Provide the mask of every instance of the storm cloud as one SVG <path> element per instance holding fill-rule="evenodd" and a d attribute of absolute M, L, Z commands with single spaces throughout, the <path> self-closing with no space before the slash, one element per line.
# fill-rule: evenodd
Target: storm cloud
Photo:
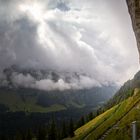
<path fill-rule="evenodd" d="M 77 73 L 81 76 L 79 80 L 73 79 L 69 84 L 62 78 L 55 82 L 50 79 L 41 79 L 36 81 L 30 74 L 26 75 L 20 74 L 13 75 L 12 79 L 14 84 L 28 86 L 46 90 L 58 89 L 60 90 L 73 88 L 74 89 L 89 88 L 106 84 L 111 83 L 121 84 L 133 76 L 138 69 L 138 56 L 135 38 L 132 30 L 130 18 L 126 6 L 125 0 L 87 0 L 63 0 L 39 0 L 41 1 L 33 0 L 0 0 L 0 66 L 1 72 L 6 68 L 16 64 L 19 68 L 34 69 L 43 69 L 61 72 Z M 4 79 L 4 75 L 1 73 L 0 77 Z M 87 75 L 86 77 L 82 74 Z"/>

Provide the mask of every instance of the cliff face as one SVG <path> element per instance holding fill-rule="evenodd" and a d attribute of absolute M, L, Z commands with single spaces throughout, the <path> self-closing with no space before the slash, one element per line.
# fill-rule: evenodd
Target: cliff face
<path fill-rule="evenodd" d="M 135 34 L 137 42 L 138 50 L 140 55 L 140 0 L 126 0 L 127 2 L 128 8 L 132 21 L 132 23 Z"/>

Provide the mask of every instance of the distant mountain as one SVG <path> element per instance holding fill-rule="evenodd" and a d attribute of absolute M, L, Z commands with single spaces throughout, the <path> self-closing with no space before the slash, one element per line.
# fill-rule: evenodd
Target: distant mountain
<path fill-rule="evenodd" d="M 109 87 L 100 87 L 89 89 L 80 90 L 54 91 L 43 91 L 35 89 L 23 88 L 14 89 L 8 88 L 1 88 L 0 91 L 0 104 L 5 106 L 9 111 L 19 111 L 38 112 L 48 112 L 65 110 L 73 108 L 83 108 L 87 107 L 93 110 L 102 104 L 110 98 L 116 90 L 117 89 L 111 86 L 107 86 Z"/>
<path fill-rule="evenodd" d="M 105 102 L 110 98 L 113 96 L 117 89 L 117 86 L 113 85 L 105 85 L 93 87 L 83 88 L 78 88 L 74 86 L 75 87 L 68 88 L 66 87 L 71 87 L 68 85 L 72 85 L 72 80 L 76 81 L 80 80 L 81 75 L 87 76 L 85 74 L 77 73 L 71 73 L 65 72 L 65 73 L 48 70 L 22 69 L 16 66 L 11 67 L 3 70 L 3 78 L 0 82 L 0 106 L 1 104 L 0 110 L 3 111 L 3 110 L 8 111 L 14 111 L 37 112 L 53 112 L 65 110 L 75 108 L 88 108 L 88 110 L 93 110 L 98 107 Z M 61 79 L 65 82 L 59 83 L 63 88 L 55 88 L 51 85 L 49 84 L 55 83 L 53 84 L 58 83 L 59 79 Z M 48 82 L 43 83 L 43 87 L 39 88 L 34 87 L 35 83 L 39 81 L 43 81 L 44 80 Z M 49 90 L 47 90 L 46 86 L 48 86 Z M 50 80 L 49 82 L 46 80 Z"/>

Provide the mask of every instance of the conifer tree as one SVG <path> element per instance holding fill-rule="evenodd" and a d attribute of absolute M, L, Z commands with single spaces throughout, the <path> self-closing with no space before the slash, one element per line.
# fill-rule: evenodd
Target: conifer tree
<path fill-rule="evenodd" d="M 67 134 L 67 130 L 65 121 L 63 121 L 62 126 L 62 134 L 61 135 L 62 139 L 67 137 L 68 135 Z"/>
<path fill-rule="evenodd" d="M 27 132 L 26 136 L 26 140 L 32 140 L 33 136 L 33 134 L 30 128 Z"/>
<path fill-rule="evenodd" d="M 53 119 L 51 123 L 48 136 L 48 140 L 56 140 L 57 138 L 56 125 L 54 119 Z"/>
<path fill-rule="evenodd" d="M 22 140 L 22 134 L 19 132 L 17 132 L 15 136 L 14 140 Z"/>
<path fill-rule="evenodd" d="M 83 116 L 82 116 L 78 122 L 77 124 L 77 128 L 78 128 L 84 125 L 85 124 L 85 120 Z"/>
<path fill-rule="evenodd" d="M 39 127 L 37 138 L 37 140 L 46 140 L 46 134 L 47 136 L 46 128 L 45 127 L 41 127 L 40 129 Z"/>
<path fill-rule="evenodd" d="M 1 134 L 0 136 L 0 140 L 9 140 L 8 137 L 8 136 Z"/>
<path fill-rule="evenodd" d="M 70 119 L 69 128 L 69 136 L 72 137 L 74 136 L 74 126 L 72 118 Z"/>
<path fill-rule="evenodd" d="M 93 119 L 93 113 L 91 113 L 93 112 L 89 113 L 88 117 L 89 119 L 89 121 Z"/>

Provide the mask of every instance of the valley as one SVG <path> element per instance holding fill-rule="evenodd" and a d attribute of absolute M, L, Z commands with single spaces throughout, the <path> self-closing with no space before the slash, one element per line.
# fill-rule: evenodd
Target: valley
<path fill-rule="evenodd" d="M 132 140 L 132 122 L 136 122 L 137 139 L 140 139 L 140 75 L 138 58 L 140 54 L 140 0 L 88 0 L 74 1 L 76 0 L 43 0 L 39 1 L 35 0 L 16 0 L 12 1 L 8 0 L 0 0 L 0 140 Z"/>

